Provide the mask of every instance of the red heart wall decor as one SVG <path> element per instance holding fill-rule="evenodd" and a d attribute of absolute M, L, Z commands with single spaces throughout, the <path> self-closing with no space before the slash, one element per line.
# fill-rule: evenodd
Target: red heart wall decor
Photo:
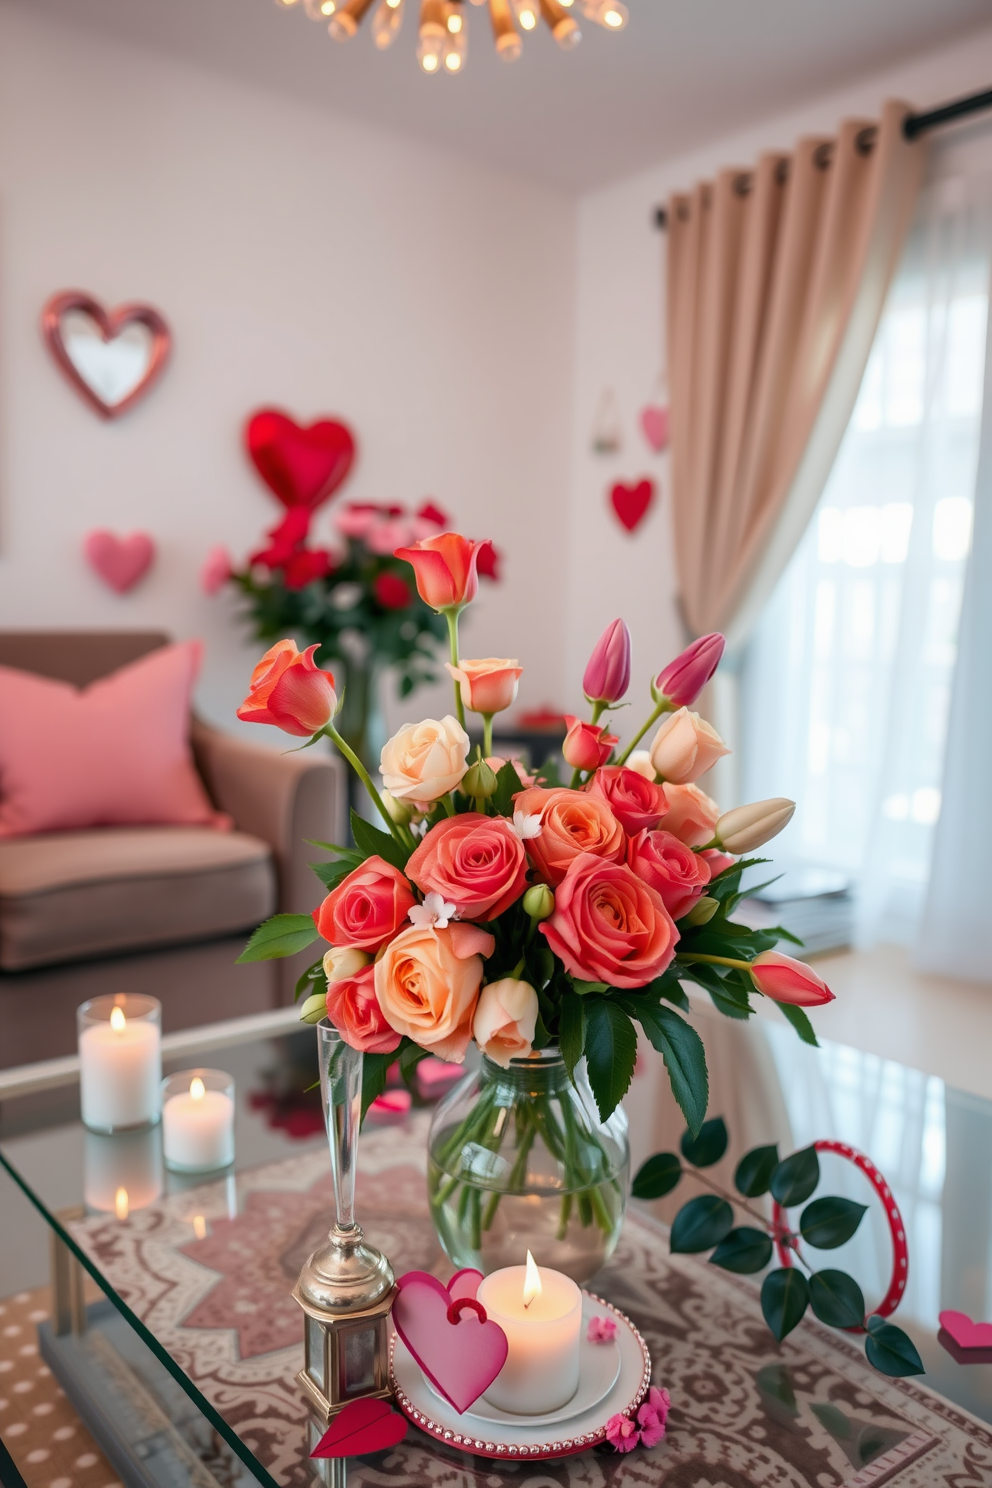
<path fill-rule="evenodd" d="M 82 291 L 66 291 L 54 295 L 46 303 L 41 314 L 41 329 L 52 356 L 71 385 L 100 416 L 107 419 L 119 416 L 147 393 L 163 372 L 171 350 L 171 336 L 164 318 L 153 307 L 139 303 L 128 303 L 108 311 L 92 296 Z M 148 345 L 143 357 L 139 347 L 136 366 L 124 369 L 124 391 L 119 397 L 105 396 L 92 368 L 87 378 L 85 362 L 77 362 L 65 336 L 65 321 L 70 314 L 86 317 L 97 337 L 108 349 L 132 326 L 142 326 L 147 333 Z"/>
<path fill-rule="evenodd" d="M 648 478 L 644 478 L 635 485 L 629 486 L 622 482 L 617 482 L 611 489 L 610 498 L 614 512 L 621 523 L 628 532 L 634 531 L 645 517 L 652 503 L 655 492 L 654 482 Z"/>
<path fill-rule="evenodd" d="M 276 409 L 263 409 L 250 416 L 245 429 L 245 441 L 250 458 L 273 494 L 287 507 L 303 506 L 312 510 L 328 500 L 345 480 L 354 461 L 356 450 L 354 437 L 346 425 L 332 419 L 321 419 L 306 427 L 300 426 L 289 416 Z"/>
<path fill-rule="evenodd" d="M 84 537 L 84 554 L 91 567 L 111 589 L 118 593 L 126 593 L 135 586 L 151 566 L 155 555 L 155 541 L 148 533 L 138 531 L 124 538 L 106 530 L 93 530 Z"/>
<path fill-rule="evenodd" d="M 404 1438 L 407 1428 L 406 1420 L 381 1399 L 356 1399 L 345 1405 L 334 1418 L 325 1434 L 311 1453 L 311 1458 L 332 1458 L 361 1455 L 382 1450 L 399 1443 Z"/>
<path fill-rule="evenodd" d="M 413 1271 L 400 1278 L 391 1316 L 397 1332 L 423 1372 L 460 1415 L 491 1385 L 505 1363 L 508 1347 L 505 1332 L 489 1318 L 473 1294 L 482 1278 L 480 1272 L 460 1271 L 453 1280 L 453 1291 L 445 1287 L 437 1278 L 425 1272 Z"/>

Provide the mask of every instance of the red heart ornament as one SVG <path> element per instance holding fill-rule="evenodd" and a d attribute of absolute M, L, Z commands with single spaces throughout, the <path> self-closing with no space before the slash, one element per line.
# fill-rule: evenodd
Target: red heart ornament
<path fill-rule="evenodd" d="M 939 1322 L 943 1330 L 947 1332 L 958 1347 L 965 1350 L 982 1349 L 992 1349 L 992 1323 L 975 1323 L 964 1313 L 946 1309 L 939 1314 Z"/>
<path fill-rule="evenodd" d="M 119 593 L 125 593 L 134 587 L 148 570 L 155 556 L 155 542 L 149 534 L 137 531 L 124 538 L 106 530 L 93 530 L 84 537 L 84 554 L 90 565 L 109 587 Z"/>
<path fill-rule="evenodd" d="M 347 477 L 354 460 L 356 448 L 352 433 L 343 423 L 323 418 L 306 427 L 300 426 L 290 417 L 278 410 L 265 408 L 251 416 L 246 424 L 245 437 L 248 453 L 263 479 L 275 496 L 288 508 L 303 506 L 313 510 L 329 499 Z"/>
<path fill-rule="evenodd" d="M 484 1309 L 471 1291 L 473 1274 L 481 1281 L 481 1273 L 458 1272 L 454 1294 L 431 1274 L 414 1270 L 400 1278 L 391 1316 L 396 1330 L 424 1374 L 460 1415 L 470 1407 L 497 1377 L 506 1359 L 508 1348 L 506 1335 L 498 1325 L 487 1318 Z"/>
<path fill-rule="evenodd" d="M 641 429 L 650 447 L 656 452 L 661 452 L 667 446 L 669 435 L 669 416 L 667 407 L 648 405 L 641 411 L 640 418 Z"/>
<path fill-rule="evenodd" d="M 310 1454 L 311 1458 L 333 1458 L 359 1455 L 382 1450 L 398 1444 L 406 1434 L 407 1422 L 382 1399 L 357 1399 L 345 1405 L 335 1417 L 321 1440 Z"/>
<path fill-rule="evenodd" d="M 628 532 L 634 531 L 644 518 L 652 503 L 655 491 L 654 483 L 650 478 L 644 478 L 632 487 L 618 481 L 613 487 L 610 494 L 611 503 L 618 519 Z"/>
<path fill-rule="evenodd" d="M 128 303 L 108 311 L 93 297 L 81 291 L 67 291 L 55 295 L 42 307 L 41 330 L 51 353 L 68 381 L 101 417 L 108 419 L 119 416 L 147 393 L 164 369 L 171 350 L 171 336 L 164 318 L 153 307 L 139 303 Z M 63 332 L 63 321 L 73 311 L 90 319 L 104 345 L 110 345 L 132 325 L 143 326 L 149 337 L 149 349 L 143 370 L 126 394 L 110 402 L 84 377 L 67 349 Z"/>

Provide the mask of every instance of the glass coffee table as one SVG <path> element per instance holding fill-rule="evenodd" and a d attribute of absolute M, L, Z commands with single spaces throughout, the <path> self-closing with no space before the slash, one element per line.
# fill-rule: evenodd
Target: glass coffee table
<path fill-rule="evenodd" d="M 912 1283 L 898 1321 L 913 1335 L 928 1368 L 926 1380 L 891 1381 L 870 1370 L 857 1343 L 808 1319 L 779 1346 L 764 1327 L 754 1282 L 668 1251 L 667 1232 L 658 1219 L 632 1205 L 616 1255 L 590 1286 L 631 1318 L 651 1348 L 655 1380 L 673 1395 L 668 1435 L 658 1447 L 619 1455 L 608 1449 L 527 1464 L 490 1462 L 464 1442 L 438 1442 L 411 1425 L 404 1442 L 381 1453 L 339 1461 L 310 1459 L 324 1426 L 310 1415 L 295 1377 L 303 1362 L 303 1318 L 290 1293 L 302 1262 L 328 1229 L 332 1213 L 329 1160 L 319 1103 L 313 1033 L 282 1028 L 222 1030 L 167 1054 L 166 1071 L 205 1064 L 231 1072 L 237 1087 L 236 1162 L 220 1175 L 188 1177 L 163 1170 L 160 1129 L 108 1138 L 85 1131 L 78 1120 L 78 1085 L 70 1068 L 45 1087 L 0 1094 L 0 1162 L 46 1222 L 52 1241 L 53 1316 L 38 1327 L 41 1353 L 127 1488 L 191 1484 L 199 1488 L 307 1488 L 311 1483 L 484 1485 L 730 1484 L 737 1487 L 965 1484 L 992 1483 L 992 1365 L 958 1365 L 936 1344 L 936 1311 L 951 1306 L 988 1318 L 992 1200 L 992 1104 L 948 1090 L 938 1081 L 837 1046 L 799 1052 L 770 1025 L 749 1027 L 769 1078 L 778 1080 L 784 1144 L 835 1136 L 869 1151 L 889 1177 L 911 1235 Z M 401 1272 L 418 1268 L 447 1274 L 429 1217 L 425 1175 L 428 1110 L 415 1109 L 405 1118 L 367 1123 L 359 1148 L 357 1211 L 369 1237 Z M 882 1223 L 857 1238 L 857 1254 L 834 1253 L 878 1297 L 884 1289 L 887 1235 Z M 858 1197 L 858 1175 L 824 1164 L 835 1190 Z M 99 1301 L 84 1298 L 85 1275 L 101 1289 Z M 13 1240 L 0 1210 L 0 1247 Z"/>

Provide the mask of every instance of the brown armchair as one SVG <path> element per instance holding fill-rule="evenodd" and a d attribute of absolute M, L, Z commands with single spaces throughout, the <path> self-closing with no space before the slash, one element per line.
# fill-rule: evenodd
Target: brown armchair
<path fill-rule="evenodd" d="M 0 1068 L 70 1052 L 75 1046 L 75 1007 L 100 992 L 142 990 L 160 998 L 167 1031 L 260 1011 L 291 1001 L 294 981 L 310 957 L 238 966 L 234 962 L 247 932 L 274 911 L 308 912 L 320 901 L 321 885 L 307 865 L 320 856 L 304 839 L 341 840 L 345 787 L 340 761 L 317 750 L 285 754 L 223 733 L 193 717 L 190 738 L 196 766 L 215 805 L 234 819 L 233 832 L 186 826 L 108 827 L 0 840 Z M 155 632 L 0 632 L 0 663 L 84 686 L 168 642 L 169 636 Z"/>

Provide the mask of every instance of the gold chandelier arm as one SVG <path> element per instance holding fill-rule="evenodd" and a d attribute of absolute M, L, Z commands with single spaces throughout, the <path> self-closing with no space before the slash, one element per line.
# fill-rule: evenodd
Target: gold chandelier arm
<path fill-rule="evenodd" d="M 517 59 L 521 52 L 521 40 L 516 28 L 509 0 L 488 0 L 495 45 L 498 54 L 503 60 L 512 61 Z"/>
<path fill-rule="evenodd" d="M 558 0 L 539 0 L 541 15 L 551 32 L 557 44 L 563 49 L 572 49 L 581 39 L 581 32 L 573 15 L 560 4 Z"/>
<path fill-rule="evenodd" d="M 339 6 L 334 13 L 329 24 L 329 33 L 335 41 L 344 42 L 354 37 L 366 13 L 371 7 L 373 0 L 345 0 L 345 3 Z"/>

